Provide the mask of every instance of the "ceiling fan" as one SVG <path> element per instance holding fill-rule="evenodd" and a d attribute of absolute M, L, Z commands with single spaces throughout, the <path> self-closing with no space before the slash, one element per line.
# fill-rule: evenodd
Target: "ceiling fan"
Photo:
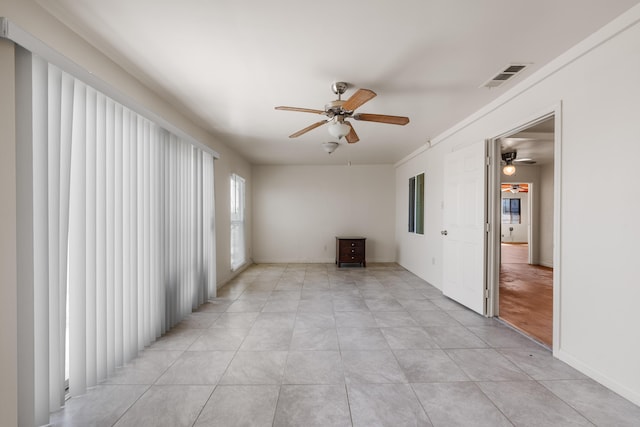
<path fill-rule="evenodd" d="M 532 165 L 538 163 L 534 159 L 530 158 L 523 158 L 517 159 L 517 151 L 508 152 L 502 153 L 502 158 L 503 164 L 509 164 Z"/>
<path fill-rule="evenodd" d="M 324 115 L 328 117 L 294 133 L 288 137 L 295 138 L 325 124 L 330 124 L 329 133 L 333 136 L 339 139 L 345 137 L 348 143 L 354 143 L 360 140 L 348 118 L 360 121 L 366 121 L 390 124 L 405 125 L 410 122 L 408 117 L 375 114 L 355 113 L 355 110 L 375 97 L 376 93 L 368 89 L 359 89 L 346 100 L 342 100 L 341 96 L 345 93 L 350 84 L 343 82 L 335 82 L 332 86 L 332 90 L 338 97 L 338 99 L 326 104 L 323 110 L 305 108 L 282 106 L 275 107 L 276 110 L 305 112 Z"/>
<path fill-rule="evenodd" d="M 502 163 L 504 166 L 503 173 L 508 176 L 514 175 L 516 171 L 515 164 L 522 165 L 532 165 L 536 163 L 536 161 L 530 158 L 516 159 L 517 155 L 516 151 L 502 153 Z"/>
<path fill-rule="evenodd" d="M 504 192 L 519 193 L 528 193 L 528 184 L 501 184 L 501 191 Z"/>

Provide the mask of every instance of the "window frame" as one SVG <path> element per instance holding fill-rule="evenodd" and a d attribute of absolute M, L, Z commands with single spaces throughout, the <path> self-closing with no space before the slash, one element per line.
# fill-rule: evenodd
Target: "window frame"
<path fill-rule="evenodd" d="M 245 221 L 246 219 L 246 180 L 238 174 L 232 173 L 230 176 L 230 266 L 232 271 L 235 271 L 246 263 Z M 236 238 L 240 240 L 237 242 L 233 241 Z"/>
<path fill-rule="evenodd" d="M 408 232 L 413 234 L 424 235 L 424 201 L 425 179 L 425 173 L 423 172 L 409 178 L 408 219 Z"/>
<path fill-rule="evenodd" d="M 502 198 L 501 207 L 501 224 L 521 224 L 522 216 L 522 204 L 520 198 Z M 514 205 L 518 206 L 514 210 Z M 507 220 L 504 219 L 508 216 Z M 508 203 L 504 202 L 508 201 Z"/>

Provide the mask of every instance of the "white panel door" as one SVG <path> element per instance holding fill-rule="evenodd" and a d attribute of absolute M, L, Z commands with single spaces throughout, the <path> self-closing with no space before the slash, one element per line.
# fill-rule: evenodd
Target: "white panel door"
<path fill-rule="evenodd" d="M 443 294 L 450 298 L 481 314 L 485 313 L 484 288 L 485 290 L 484 271 L 485 208 L 484 210 L 485 192 L 485 142 L 480 142 L 451 153 L 445 158 L 443 227 L 442 232 L 444 257 L 443 262 Z"/>

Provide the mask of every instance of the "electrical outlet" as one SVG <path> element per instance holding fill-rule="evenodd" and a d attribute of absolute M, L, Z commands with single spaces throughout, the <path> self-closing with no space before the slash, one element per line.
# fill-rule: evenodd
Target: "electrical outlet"
<path fill-rule="evenodd" d="M 434 257 L 432 257 L 432 265 L 435 265 L 436 263 L 436 258 Z"/>

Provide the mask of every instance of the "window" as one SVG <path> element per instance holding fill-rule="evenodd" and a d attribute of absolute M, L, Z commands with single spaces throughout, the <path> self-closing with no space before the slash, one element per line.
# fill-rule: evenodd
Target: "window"
<path fill-rule="evenodd" d="M 409 198 L 408 221 L 408 232 L 419 234 L 424 234 L 424 173 L 423 173 L 409 179 Z"/>
<path fill-rule="evenodd" d="M 521 208 L 521 200 L 518 198 L 514 198 L 512 199 L 502 199 L 502 223 L 507 224 L 521 224 L 521 214 L 520 216 Z"/>
<path fill-rule="evenodd" d="M 231 269 L 235 270 L 245 263 L 245 242 L 244 233 L 245 211 L 245 179 L 236 174 L 231 174 L 230 198 L 231 226 L 230 244 L 231 264 Z"/>

